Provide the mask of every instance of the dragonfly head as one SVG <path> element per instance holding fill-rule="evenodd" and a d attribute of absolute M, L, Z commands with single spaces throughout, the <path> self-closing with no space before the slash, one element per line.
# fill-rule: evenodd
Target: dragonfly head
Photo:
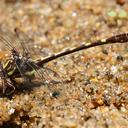
<path fill-rule="evenodd" d="M 11 51 L 12 55 L 18 55 L 19 53 L 14 47 Z"/>
<path fill-rule="evenodd" d="M 17 59 L 20 60 L 22 59 L 22 55 L 20 55 L 20 54 L 16 49 L 12 49 L 11 51 L 11 55 L 12 59 L 17 60 Z"/>

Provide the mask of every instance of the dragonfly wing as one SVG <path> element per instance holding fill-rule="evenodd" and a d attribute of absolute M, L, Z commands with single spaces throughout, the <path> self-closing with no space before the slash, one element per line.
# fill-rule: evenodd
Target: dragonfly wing
<path fill-rule="evenodd" d="M 30 38 L 29 37 L 29 36 L 22 31 L 17 28 L 14 29 L 15 34 L 19 40 L 19 44 L 20 43 L 23 50 L 23 56 L 27 57 L 26 56 L 29 58 L 30 56 L 31 58 L 36 54 L 34 48 L 34 40 Z"/>
<path fill-rule="evenodd" d="M 37 71 L 39 72 L 41 77 L 42 77 L 43 81 L 43 83 L 50 84 L 55 84 L 62 83 L 64 80 L 58 73 L 47 67 L 43 67 Z"/>

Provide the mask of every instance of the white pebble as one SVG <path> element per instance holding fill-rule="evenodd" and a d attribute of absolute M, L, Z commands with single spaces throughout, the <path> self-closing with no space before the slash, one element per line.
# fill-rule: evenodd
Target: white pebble
<path fill-rule="evenodd" d="M 118 70 L 116 66 L 112 66 L 111 69 L 112 74 L 116 74 Z"/>
<path fill-rule="evenodd" d="M 10 115 L 14 113 L 15 111 L 14 107 L 13 109 L 12 107 L 10 110 L 9 108 L 8 114 Z"/>

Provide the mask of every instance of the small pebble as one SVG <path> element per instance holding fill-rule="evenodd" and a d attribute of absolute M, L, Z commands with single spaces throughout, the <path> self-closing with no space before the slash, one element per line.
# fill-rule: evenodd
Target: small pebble
<path fill-rule="evenodd" d="M 119 13 L 118 17 L 121 18 L 126 18 L 127 16 L 127 12 L 125 10 L 121 10 Z"/>
<path fill-rule="evenodd" d="M 119 69 L 115 66 L 112 66 L 111 68 L 111 72 L 112 74 L 116 74 L 118 70 Z"/>
<path fill-rule="evenodd" d="M 9 108 L 8 114 L 10 115 L 14 113 L 15 111 L 14 107 L 13 109 L 12 107 L 10 110 Z"/>
<path fill-rule="evenodd" d="M 123 61 L 124 58 L 120 55 L 117 56 L 117 61 Z"/>
<path fill-rule="evenodd" d="M 114 11 L 110 11 L 106 14 L 109 16 L 113 18 L 117 16 L 117 13 Z"/>
<path fill-rule="evenodd" d="M 52 93 L 52 97 L 57 98 L 60 94 L 60 92 L 59 91 L 55 91 Z"/>
<path fill-rule="evenodd" d="M 122 5 L 124 5 L 126 1 L 127 0 L 116 0 L 117 4 Z"/>

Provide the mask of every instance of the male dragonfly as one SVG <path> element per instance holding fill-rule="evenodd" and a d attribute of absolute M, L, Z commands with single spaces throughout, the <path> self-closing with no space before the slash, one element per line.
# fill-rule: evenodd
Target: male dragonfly
<path fill-rule="evenodd" d="M 45 64 L 60 57 L 79 51 L 93 47 L 94 47 L 106 44 L 124 43 L 128 42 L 128 33 L 125 33 L 109 37 L 110 38 L 94 41 L 96 42 L 82 44 L 78 47 L 70 48 L 58 53 L 52 55 L 42 59 L 40 58 L 36 60 L 33 60 L 31 57 L 31 53 L 30 55 L 29 50 L 26 45 L 30 40 L 23 32 L 19 31 L 20 30 L 16 28 L 14 31 L 15 32 L 10 32 L 1 28 L 0 31 L 0 42 L 8 48 L 10 52 L 10 55 L 7 60 L 3 62 L 1 60 L 0 65 L 0 73 L 1 83 L 2 93 L 5 94 L 9 95 L 13 93 L 15 91 L 16 87 L 15 85 L 17 84 L 16 78 L 23 78 L 23 83 L 30 83 L 35 77 L 35 73 L 38 74 L 39 78 L 43 81 L 41 82 L 45 84 L 52 82 L 57 83 L 61 82 L 60 77 L 57 73 L 50 69 L 46 67 L 44 67 L 44 63 Z M 20 43 L 22 50 L 22 52 L 21 52 L 12 44 L 18 44 Z M 11 88 L 9 92 L 7 93 L 6 94 L 6 90 L 8 90 L 8 88 Z M 60 79 L 58 81 L 54 79 L 56 77 L 55 76 Z"/>

